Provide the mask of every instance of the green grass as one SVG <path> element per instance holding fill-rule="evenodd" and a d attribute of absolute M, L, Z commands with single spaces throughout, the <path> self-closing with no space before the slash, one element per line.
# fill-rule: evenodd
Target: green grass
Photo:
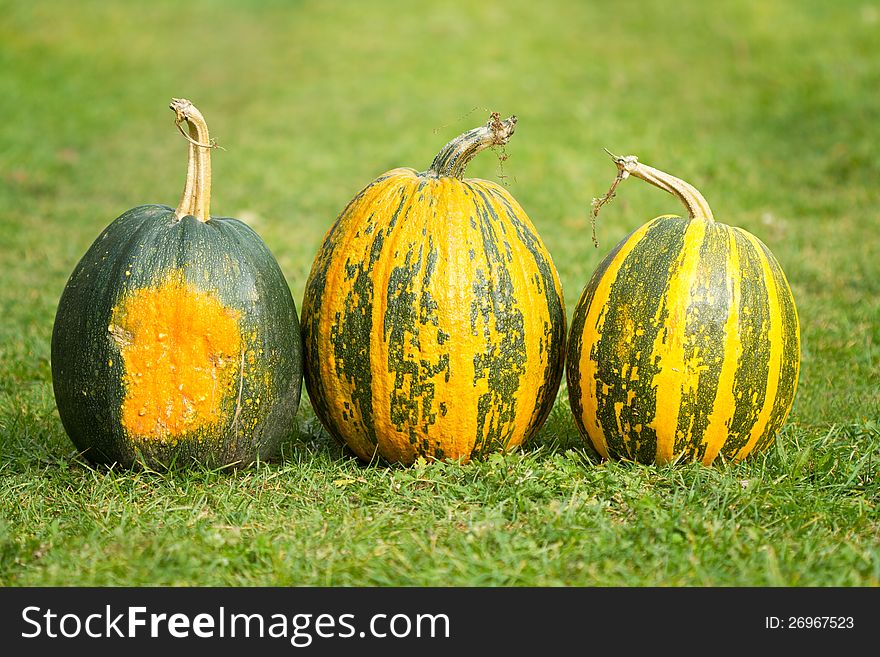
<path fill-rule="evenodd" d="M 355 2 L 20 2 L 0 1 L 0 515 L 0 585 L 463 585 L 880 586 L 880 250 L 880 94 L 880 9 L 860 0 L 691 3 L 639 2 L 378 3 L 373 9 Z M 215 151 L 212 213 L 246 219 L 275 253 L 299 304 L 313 256 L 333 218 L 361 186 L 395 165 L 424 169 L 447 139 L 486 120 L 489 109 L 521 117 L 503 166 L 489 152 L 471 163 L 469 176 L 502 179 L 536 224 L 559 269 L 569 313 L 602 254 L 636 226 L 661 213 L 680 211 L 674 199 L 640 182 L 627 182 L 599 218 L 599 250 L 591 246 L 589 200 L 605 191 L 616 173 L 601 148 L 633 155 L 695 184 L 709 200 L 718 220 L 744 227 L 768 243 L 788 275 L 800 312 L 803 347 L 800 387 L 790 419 L 771 451 L 738 465 L 660 467 L 601 462 L 578 439 L 563 388 L 545 429 L 523 450 L 464 465 L 438 463 L 406 469 L 362 465 L 328 438 L 305 400 L 280 459 L 238 472 L 180 471 L 164 474 L 93 469 L 80 460 L 61 426 L 52 395 L 48 346 L 56 304 L 68 275 L 93 239 L 116 215 L 143 202 L 178 203 L 187 152 L 166 103 L 175 95 L 190 98 L 201 108 L 224 151 Z"/>

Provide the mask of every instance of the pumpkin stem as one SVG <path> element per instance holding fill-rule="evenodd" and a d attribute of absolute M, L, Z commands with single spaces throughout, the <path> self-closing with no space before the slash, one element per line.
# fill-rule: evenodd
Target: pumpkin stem
<path fill-rule="evenodd" d="M 210 150 L 217 145 L 210 140 L 207 124 L 202 114 L 189 100 L 173 98 L 169 106 L 175 113 L 177 126 L 189 143 L 189 153 L 186 183 L 176 214 L 178 220 L 190 214 L 205 223 L 210 217 L 211 170 Z M 184 133 L 181 124 L 187 122 L 189 134 Z"/>
<path fill-rule="evenodd" d="M 468 163 L 479 153 L 487 148 L 498 145 L 504 146 L 513 134 L 517 121 L 517 116 L 512 116 L 502 121 L 498 112 L 492 112 L 490 120 L 484 125 L 473 129 L 449 141 L 440 151 L 425 174 L 432 177 L 448 177 L 461 178 Z"/>
<path fill-rule="evenodd" d="M 672 194 L 682 202 L 687 210 L 689 218 L 694 219 L 699 218 L 709 221 L 714 221 L 714 217 L 709 205 L 703 196 L 695 187 L 684 181 L 652 167 L 639 163 L 636 156 L 617 156 L 606 150 L 618 168 L 618 176 L 608 193 L 601 199 L 593 200 L 594 218 L 600 206 L 612 198 L 617 184 L 631 175 L 641 179 Z"/>

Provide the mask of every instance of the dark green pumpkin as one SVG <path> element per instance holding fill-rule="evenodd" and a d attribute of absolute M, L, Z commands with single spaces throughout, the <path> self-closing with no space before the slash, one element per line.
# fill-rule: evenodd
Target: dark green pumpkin
<path fill-rule="evenodd" d="M 140 462 L 151 467 L 198 463 L 213 467 L 271 458 L 291 430 L 300 399 L 302 376 L 300 328 L 294 300 L 276 260 L 259 236 L 240 220 L 209 216 L 210 172 L 209 140 L 203 118 L 188 101 L 174 101 L 171 106 L 190 127 L 190 169 L 184 196 L 177 210 L 164 205 L 143 205 L 125 212 L 105 229 L 76 266 L 62 294 L 55 319 L 51 350 L 54 393 L 63 426 L 77 448 L 92 462 L 128 465 Z"/>

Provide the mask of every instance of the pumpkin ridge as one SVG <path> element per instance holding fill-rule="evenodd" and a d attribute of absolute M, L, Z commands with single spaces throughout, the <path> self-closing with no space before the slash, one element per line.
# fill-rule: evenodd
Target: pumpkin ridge
<path fill-rule="evenodd" d="M 761 264 L 767 297 L 769 327 L 766 331 L 770 349 L 768 356 L 768 383 L 760 407 L 760 414 L 751 432 L 749 440 L 741 450 L 742 454 L 747 454 L 756 449 L 758 444 L 766 441 L 766 437 L 776 433 L 781 426 L 773 426 L 773 418 L 779 418 L 775 408 L 780 395 L 779 385 L 786 360 L 785 328 L 780 307 L 785 297 L 785 292 L 772 266 L 771 259 L 765 246 L 754 236 L 743 231 L 744 235 L 752 245 Z"/>
<path fill-rule="evenodd" d="M 369 457 L 377 446 L 374 410 L 374 396 L 371 363 L 373 355 L 372 336 L 374 332 L 376 299 L 374 282 L 375 268 L 391 233 L 380 228 L 360 245 L 365 255 L 353 265 L 349 265 L 354 251 L 354 246 L 361 233 L 352 229 L 357 211 L 364 207 L 375 213 L 375 208 L 391 196 L 395 188 L 370 185 L 362 194 L 359 203 L 351 205 L 338 224 L 344 239 L 339 243 L 340 253 L 349 254 L 344 267 L 328 274 L 330 288 L 346 292 L 337 308 L 335 317 L 326 313 L 318 334 L 325 335 L 332 357 L 320 363 L 320 367 L 332 368 L 339 379 L 331 378 L 340 388 L 348 387 L 352 406 L 342 411 L 342 422 L 360 423 L 365 432 L 365 443 L 352 446 L 360 455 Z M 336 389 L 330 394 L 340 394 Z M 328 260 L 329 268 L 333 260 Z"/>
<path fill-rule="evenodd" d="M 494 206 L 498 218 L 503 213 L 514 230 L 514 235 L 510 235 L 509 239 L 516 239 L 523 248 L 514 249 L 519 271 L 518 280 L 528 280 L 530 272 L 535 272 L 537 296 L 543 303 L 546 318 L 538 329 L 542 335 L 539 354 L 528 356 L 528 362 L 535 362 L 535 370 L 542 361 L 543 368 L 538 379 L 543 381 L 536 392 L 532 411 L 527 426 L 531 427 L 530 435 L 524 436 L 523 442 L 540 429 L 553 406 L 556 391 L 561 381 L 565 360 L 566 318 L 561 289 L 551 261 L 525 212 L 507 192 L 497 185 L 488 181 L 472 181 L 474 186 L 487 196 L 487 203 Z M 536 317 L 540 313 L 528 312 L 529 318 Z"/>
<path fill-rule="evenodd" d="M 773 403 L 778 393 L 778 382 L 782 366 L 783 351 L 781 347 L 782 333 L 781 319 L 776 311 L 779 301 L 779 293 L 767 259 L 756 238 L 745 232 L 744 237 L 751 243 L 757 260 L 760 264 L 767 304 L 767 317 L 761 328 L 767 339 L 768 346 L 766 386 L 763 392 L 757 400 L 758 414 L 748 436 L 746 443 L 733 458 L 738 459 L 744 454 L 750 453 L 767 428 L 773 409 Z M 774 345 L 780 345 L 779 349 L 774 349 Z"/>
<path fill-rule="evenodd" d="M 387 230 L 381 253 L 376 254 L 376 268 L 373 272 L 373 320 L 376 330 L 367 338 L 372 344 L 369 365 L 372 373 L 388 373 L 388 377 L 372 376 L 373 396 L 379 400 L 374 407 L 375 433 L 388 436 L 387 444 L 379 446 L 380 453 L 388 460 L 408 459 L 418 439 L 410 421 L 417 417 L 418 403 L 418 358 L 407 358 L 418 345 L 417 312 L 414 307 L 415 297 L 413 286 L 423 261 L 422 245 L 413 237 L 425 219 L 413 211 L 417 208 L 416 197 L 420 182 L 418 176 L 408 173 L 401 177 L 383 198 L 400 197 L 385 224 Z M 391 208 L 395 203 L 388 203 L 387 208 Z"/>
<path fill-rule="evenodd" d="M 654 430 L 656 438 L 655 457 L 659 463 L 667 463 L 673 460 L 680 426 L 685 416 L 683 412 L 683 401 L 687 394 L 693 394 L 693 370 L 698 359 L 689 359 L 686 326 L 688 309 L 691 304 L 693 289 L 693 280 L 698 268 L 701 245 L 705 239 L 707 222 L 689 221 L 685 224 L 681 248 L 669 250 L 676 255 L 671 259 L 669 277 L 661 298 L 663 302 L 661 309 L 665 314 L 665 319 L 655 315 L 656 324 L 665 327 L 659 333 L 651 351 L 655 357 L 659 368 L 650 382 L 655 391 L 655 408 L 676 409 L 675 413 L 656 413 L 649 426 Z M 633 373 L 631 369 L 627 374 L 628 382 L 633 380 Z"/>
<path fill-rule="evenodd" d="M 684 241 L 687 221 L 675 216 L 652 224 L 625 256 L 609 291 L 605 305 L 604 318 L 596 332 L 601 336 L 591 347 L 590 358 L 595 361 L 596 397 L 599 408 L 597 416 L 610 453 L 638 460 L 649 455 L 653 460 L 658 438 L 653 423 L 657 415 L 657 392 L 653 382 L 661 367 L 654 353 L 654 346 L 662 339 L 663 323 L 670 312 L 664 296 L 675 270 L 674 263 Z M 629 276 L 636 271 L 645 272 L 634 279 Z"/>
<path fill-rule="evenodd" d="M 284 315 L 279 324 L 293 327 L 296 333 L 302 333 L 296 310 L 296 305 L 280 267 L 265 244 L 247 224 L 235 218 L 215 217 L 203 227 L 220 235 L 224 239 L 222 251 L 228 274 L 235 277 L 239 294 L 238 304 L 244 311 L 241 322 L 242 342 L 238 374 L 236 404 L 228 428 L 234 431 L 234 441 L 241 447 L 240 441 L 251 435 L 250 449 L 256 448 L 262 431 L 256 417 L 246 418 L 246 410 L 252 406 L 269 406 L 273 416 L 266 416 L 266 423 L 275 426 L 289 426 L 294 417 L 289 412 L 290 406 L 276 403 L 278 399 L 291 398 L 298 407 L 301 394 L 301 382 L 290 379 L 284 389 L 284 379 L 280 378 L 278 365 L 288 358 L 295 360 L 297 368 L 302 366 L 302 356 L 293 348 L 290 354 L 283 353 L 284 335 L 273 322 L 266 323 L 265 319 L 276 311 L 276 303 Z"/>
<path fill-rule="evenodd" d="M 476 321 L 483 317 L 483 333 L 486 339 L 486 352 L 474 354 L 474 378 L 485 378 L 489 387 L 480 397 L 478 404 L 477 431 L 475 449 L 481 452 L 507 447 L 514 432 L 519 390 L 526 370 L 527 354 L 526 350 L 523 313 L 518 305 L 511 276 L 496 233 L 496 225 L 501 226 L 498 215 L 483 191 L 476 187 L 475 206 L 487 272 L 481 275 L 476 269 L 478 277 L 473 286 L 475 296 L 471 308 L 472 327 L 476 328 Z M 511 250 L 508 244 L 505 254 Z"/>
<path fill-rule="evenodd" d="M 739 315 L 740 321 L 739 340 L 750 347 L 740 351 L 732 386 L 735 404 L 730 420 L 728 437 L 720 453 L 726 459 L 734 461 L 748 442 L 751 429 L 757 421 L 768 383 L 771 345 L 764 329 L 769 320 L 770 314 L 765 281 L 743 275 L 741 289 Z M 736 242 L 742 270 L 749 273 L 760 269 L 761 263 L 754 246 L 741 230 L 733 229 L 732 233 Z"/>
<path fill-rule="evenodd" d="M 735 335 L 736 323 L 729 320 L 731 298 L 738 298 L 738 290 L 734 296 L 733 283 L 726 275 L 728 252 L 728 229 L 718 224 L 703 224 L 707 227 L 701 244 L 692 246 L 698 253 L 698 265 L 689 289 L 684 332 L 689 339 L 685 349 L 685 361 L 691 364 L 696 380 L 695 384 L 683 394 L 679 410 L 673 453 L 702 461 L 711 442 L 722 442 L 726 437 L 726 429 L 721 427 L 720 441 L 713 440 L 711 431 L 713 415 L 725 388 L 719 382 L 729 355 L 727 331 Z"/>
<path fill-rule="evenodd" d="M 607 458 L 607 447 L 604 442 L 604 437 L 595 425 L 589 432 L 585 424 L 585 410 L 583 402 L 585 395 L 595 396 L 590 392 L 585 392 L 582 387 L 582 382 L 586 378 L 582 373 L 582 356 L 588 355 L 590 350 L 584 348 L 584 338 L 590 309 L 594 307 L 594 299 L 600 286 L 613 263 L 618 267 L 617 256 L 625 246 L 632 247 L 631 239 L 635 230 L 618 242 L 601 261 L 583 289 L 573 311 L 570 332 L 566 347 L 565 369 L 569 398 L 576 426 L 581 434 L 588 435 L 601 455 Z M 611 281 L 617 272 L 612 272 L 606 280 Z M 598 302 L 595 307 L 599 307 Z"/>
<path fill-rule="evenodd" d="M 609 299 L 614 285 L 628 257 L 661 219 L 658 218 L 633 231 L 630 236 L 621 241 L 606 265 L 601 277 L 592 277 L 581 298 L 590 302 L 580 307 L 584 308 L 583 331 L 580 335 L 581 350 L 572 352 L 572 356 L 577 363 L 577 369 L 581 385 L 577 386 L 581 391 L 579 398 L 582 411 L 577 417 L 599 453 L 606 458 L 612 455 L 609 437 L 599 417 L 598 406 L 600 400 L 601 382 L 599 375 L 598 346 L 605 336 L 603 330 L 609 307 Z M 586 392 L 582 385 L 586 382 Z"/>
<path fill-rule="evenodd" d="M 800 348 L 798 316 L 789 285 L 781 266 L 767 247 L 758 239 L 761 248 L 769 264 L 778 292 L 779 307 L 775 310 L 782 322 L 782 335 L 781 362 L 784 367 L 779 379 L 776 397 L 772 402 L 773 410 L 764 434 L 755 445 L 754 451 L 762 451 L 772 441 L 775 434 L 781 429 L 793 406 L 800 368 L 799 356 Z"/>

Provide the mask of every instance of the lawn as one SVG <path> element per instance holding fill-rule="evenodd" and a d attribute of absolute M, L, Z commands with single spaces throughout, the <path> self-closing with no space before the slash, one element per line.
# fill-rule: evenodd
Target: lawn
<path fill-rule="evenodd" d="M 880 150 L 880 6 L 857 0 L 586 3 L 575 0 L 432 3 L 157 1 L 120 3 L 0 0 L 0 491 L 0 585 L 52 585 L 879 586 L 880 582 Z M 580 292 L 603 255 L 630 231 L 658 214 L 682 212 L 673 198 L 639 181 L 627 181 L 599 217 L 596 249 L 591 239 L 590 202 L 606 190 L 617 172 L 602 149 L 633 155 L 692 183 L 707 197 L 717 220 L 746 228 L 769 246 L 788 275 L 801 321 L 802 357 L 799 389 L 790 418 L 771 450 L 737 465 L 648 466 L 602 461 L 578 438 L 564 386 L 539 436 L 519 450 L 468 463 L 419 463 L 411 468 L 363 465 L 324 432 L 304 395 L 296 423 L 277 460 L 234 472 L 195 469 L 164 474 L 91 467 L 80 458 L 60 424 L 52 393 L 49 344 L 56 305 L 71 270 L 101 230 L 125 210 L 144 203 L 177 204 L 184 181 L 186 148 L 167 105 L 172 97 L 188 97 L 202 110 L 221 149 L 213 151 L 213 214 L 241 218 L 259 233 L 278 259 L 299 307 L 314 254 L 335 216 L 362 186 L 396 165 L 425 169 L 446 140 L 486 121 L 491 110 L 520 117 L 504 161 L 490 150 L 473 161 L 467 175 L 501 181 L 528 212 L 554 259 L 563 287 L 569 319 Z"/>

